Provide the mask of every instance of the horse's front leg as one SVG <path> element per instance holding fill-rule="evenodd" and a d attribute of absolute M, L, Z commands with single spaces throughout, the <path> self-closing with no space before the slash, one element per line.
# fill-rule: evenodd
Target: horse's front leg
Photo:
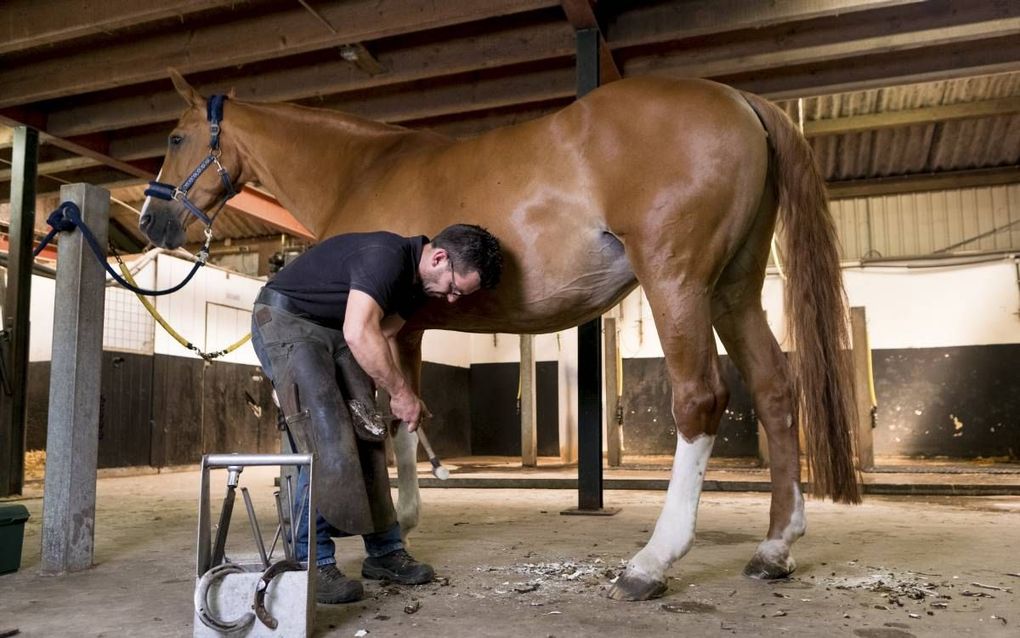
<path fill-rule="evenodd" d="M 666 501 L 649 542 L 631 560 L 610 591 L 609 597 L 619 600 L 645 600 L 661 596 L 666 590 L 665 573 L 669 566 L 688 552 L 694 541 L 697 510 L 708 460 L 714 443 L 717 427 L 729 396 L 721 377 L 711 328 L 708 300 L 701 294 L 676 294 L 678 289 L 666 290 L 658 283 L 645 287 L 655 315 L 673 391 L 672 410 L 677 430 L 677 445 Z"/>
<path fill-rule="evenodd" d="M 417 454 L 418 438 L 417 434 L 408 432 L 405 426 L 401 425 L 397 429 L 393 444 L 398 476 L 398 497 L 396 505 L 396 512 L 402 535 L 406 543 L 408 534 L 418 525 L 420 513 L 421 500 L 417 477 Z M 394 355 L 402 372 L 416 394 L 420 394 L 421 344 L 422 332 L 406 333 L 401 332 L 394 341 Z"/>

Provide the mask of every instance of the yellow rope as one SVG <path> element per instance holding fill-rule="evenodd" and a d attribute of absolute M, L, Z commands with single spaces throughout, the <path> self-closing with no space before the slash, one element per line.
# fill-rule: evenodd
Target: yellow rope
<path fill-rule="evenodd" d="M 251 334 L 249 333 L 225 349 L 209 353 L 203 352 L 196 346 L 179 334 L 175 329 L 171 327 L 146 297 L 136 293 L 136 296 L 154 319 L 171 336 L 184 347 L 195 352 L 203 359 L 208 361 L 228 354 L 242 346 L 250 340 Z M 115 255 L 124 278 L 133 286 L 137 285 L 125 263 L 120 259 L 119 255 Z"/>

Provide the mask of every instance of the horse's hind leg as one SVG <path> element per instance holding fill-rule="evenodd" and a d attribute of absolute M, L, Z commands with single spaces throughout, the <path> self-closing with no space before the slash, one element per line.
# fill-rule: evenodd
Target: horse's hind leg
<path fill-rule="evenodd" d="M 636 266 L 655 317 L 673 391 L 672 410 L 677 430 L 677 446 L 666 501 L 649 542 L 631 560 L 609 593 L 609 597 L 620 600 L 644 600 L 661 595 L 666 589 L 664 573 L 673 562 L 685 555 L 693 544 L 697 510 L 705 472 L 719 422 L 729 396 L 721 377 L 710 320 L 709 286 L 695 284 L 690 273 L 643 272 L 641 266 Z"/>
<path fill-rule="evenodd" d="M 765 540 L 760 544 L 744 570 L 745 575 L 757 578 L 780 578 L 789 575 L 796 567 L 790 553 L 791 546 L 805 531 L 804 505 L 799 482 L 799 445 L 790 368 L 768 326 L 761 305 L 761 275 L 728 283 L 721 281 L 713 300 L 714 324 L 728 353 L 741 373 L 752 394 L 756 411 L 766 431 L 770 463 L 772 494 L 769 529 Z M 764 272 L 764 258 L 761 267 L 757 272 Z"/>

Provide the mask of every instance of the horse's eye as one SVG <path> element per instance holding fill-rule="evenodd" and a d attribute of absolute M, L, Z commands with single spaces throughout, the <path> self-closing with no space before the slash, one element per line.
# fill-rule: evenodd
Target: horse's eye
<path fill-rule="evenodd" d="M 183 143 L 183 137 L 178 134 L 171 134 L 169 137 L 169 143 L 171 147 L 176 147 Z"/>

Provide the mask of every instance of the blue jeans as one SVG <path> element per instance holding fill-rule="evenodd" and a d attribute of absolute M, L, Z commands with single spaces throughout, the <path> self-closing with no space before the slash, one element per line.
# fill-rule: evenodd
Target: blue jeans
<path fill-rule="evenodd" d="M 296 559 L 300 561 L 308 561 L 308 524 L 307 503 L 301 495 L 305 495 L 308 485 L 308 473 L 305 467 L 299 467 L 298 476 L 294 499 L 302 510 L 297 518 Z M 316 521 L 316 566 L 323 566 L 336 563 L 334 542 L 331 537 L 346 537 L 351 535 L 332 526 L 317 512 Z M 381 532 L 366 534 L 362 536 L 367 556 L 379 557 L 404 548 L 399 523 L 394 523 L 391 527 Z"/>

